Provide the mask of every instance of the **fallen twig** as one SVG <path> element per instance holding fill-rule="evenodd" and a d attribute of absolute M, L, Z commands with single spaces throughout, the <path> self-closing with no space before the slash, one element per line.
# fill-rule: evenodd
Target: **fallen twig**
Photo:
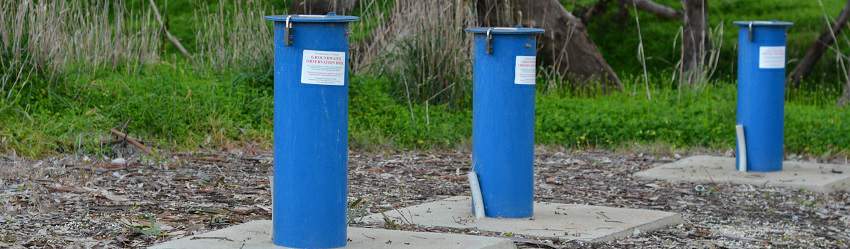
<path fill-rule="evenodd" d="M 141 150 L 147 154 L 152 154 L 152 150 L 151 149 L 140 142 L 138 140 L 128 136 L 128 135 L 113 128 L 110 130 L 112 134 L 123 139 L 135 147 Z"/>
<path fill-rule="evenodd" d="M 232 242 L 233 240 L 226 237 L 203 237 L 197 236 L 199 237 L 193 237 L 189 240 L 207 240 L 205 239 L 214 240 L 221 240 L 230 241 Z"/>

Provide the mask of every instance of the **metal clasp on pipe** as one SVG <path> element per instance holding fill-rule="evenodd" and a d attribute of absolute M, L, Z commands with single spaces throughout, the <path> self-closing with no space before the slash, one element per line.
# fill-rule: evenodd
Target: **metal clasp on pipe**
<path fill-rule="evenodd" d="M 292 32 L 292 24 L 291 20 L 292 16 L 290 15 L 288 15 L 285 22 L 284 35 L 284 45 L 286 46 L 290 46 L 292 42 L 291 40 Z"/>
<path fill-rule="evenodd" d="M 491 35 L 492 28 L 489 28 L 486 33 L 486 36 L 487 54 L 493 54 L 492 37 L 492 33 Z"/>

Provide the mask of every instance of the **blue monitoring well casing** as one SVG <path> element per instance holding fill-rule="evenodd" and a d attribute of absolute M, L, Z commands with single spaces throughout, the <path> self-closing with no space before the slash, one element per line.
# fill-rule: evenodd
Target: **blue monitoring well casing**
<path fill-rule="evenodd" d="M 473 71 L 473 167 L 478 176 L 482 193 L 486 217 L 509 218 L 526 218 L 533 216 L 534 182 L 533 170 L 534 154 L 535 101 L 537 35 L 543 33 L 543 29 L 525 28 L 471 28 L 466 31 L 474 34 Z"/>
<path fill-rule="evenodd" d="M 329 15 L 317 15 L 268 16 L 267 20 L 274 21 L 274 152 L 273 213 L 272 239 L 275 245 L 293 248 L 332 248 L 345 247 L 347 240 L 347 170 L 348 148 L 348 69 L 349 49 L 347 23 L 359 20 L 352 16 Z"/>
<path fill-rule="evenodd" d="M 734 23 L 739 27 L 737 123 L 743 126 L 746 150 L 746 160 L 745 164 L 738 161 L 738 165 L 744 165 L 746 171 L 761 172 L 781 171 L 784 158 L 784 149 L 783 142 L 785 73 L 786 57 L 785 53 L 786 41 L 786 31 L 792 24 L 788 22 L 770 21 L 742 21 Z M 737 160 L 742 160 L 740 142 L 736 150 L 738 155 Z"/>

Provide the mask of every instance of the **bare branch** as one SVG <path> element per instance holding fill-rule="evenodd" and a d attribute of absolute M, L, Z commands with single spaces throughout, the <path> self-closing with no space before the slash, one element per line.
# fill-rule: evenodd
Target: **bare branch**
<path fill-rule="evenodd" d="M 652 13 L 659 17 L 669 19 L 679 19 L 683 16 L 681 12 L 670 7 L 665 5 L 659 4 L 651 0 L 622 0 L 629 6 L 636 6 L 638 9 Z"/>
<path fill-rule="evenodd" d="M 810 74 L 816 64 L 830 46 L 834 44 L 836 40 L 836 38 L 845 27 L 850 19 L 850 0 L 848 0 L 844 8 L 841 12 L 837 20 L 831 25 L 829 25 L 829 20 L 827 20 L 827 27 L 818 38 L 811 45 L 804 56 L 788 76 L 787 80 L 790 86 L 797 86 L 800 82 L 804 78 Z"/>
<path fill-rule="evenodd" d="M 586 24 L 595 16 L 606 11 L 609 3 L 610 3 L 610 0 L 599 0 L 593 5 L 582 13 L 576 13 L 581 16 L 581 20 Z"/>
<path fill-rule="evenodd" d="M 167 38 L 180 52 L 182 54 L 187 58 L 191 59 L 192 57 L 191 55 L 185 48 L 181 43 L 178 38 L 171 34 L 166 27 L 165 23 L 156 4 L 153 0 L 149 0 L 149 3 L 152 9 L 158 23 L 159 23 Z"/>

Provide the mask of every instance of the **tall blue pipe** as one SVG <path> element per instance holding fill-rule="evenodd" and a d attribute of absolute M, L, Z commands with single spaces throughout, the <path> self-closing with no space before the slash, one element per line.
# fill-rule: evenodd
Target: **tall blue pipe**
<path fill-rule="evenodd" d="M 786 43 L 786 31 L 793 23 L 774 21 L 740 21 L 734 23 L 739 27 L 738 44 L 738 79 L 737 124 L 743 126 L 746 150 L 746 164 L 741 164 L 741 153 L 736 153 L 738 165 L 746 165 L 746 171 L 759 172 L 781 171 L 784 158 L 783 127 L 784 123 L 785 73 L 786 57 L 785 53 Z M 740 140 L 735 151 L 740 151 Z"/>
<path fill-rule="evenodd" d="M 292 15 L 288 16 L 270 16 L 265 18 L 274 22 L 274 165 L 273 198 L 273 223 L 272 240 L 275 245 L 291 248 L 336 248 L 345 246 L 347 238 L 347 221 L 346 217 L 347 193 L 348 125 L 348 65 L 349 49 L 347 24 L 359 19 L 352 16 L 320 15 Z"/>
<path fill-rule="evenodd" d="M 526 218 L 533 216 L 534 184 L 533 168 L 534 156 L 534 148 L 536 61 L 537 35 L 543 33 L 543 29 L 523 28 L 471 28 L 466 31 L 474 34 L 473 71 L 473 167 L 478 176 L 482 193 L 486 217 L 507 218 Z"/>

